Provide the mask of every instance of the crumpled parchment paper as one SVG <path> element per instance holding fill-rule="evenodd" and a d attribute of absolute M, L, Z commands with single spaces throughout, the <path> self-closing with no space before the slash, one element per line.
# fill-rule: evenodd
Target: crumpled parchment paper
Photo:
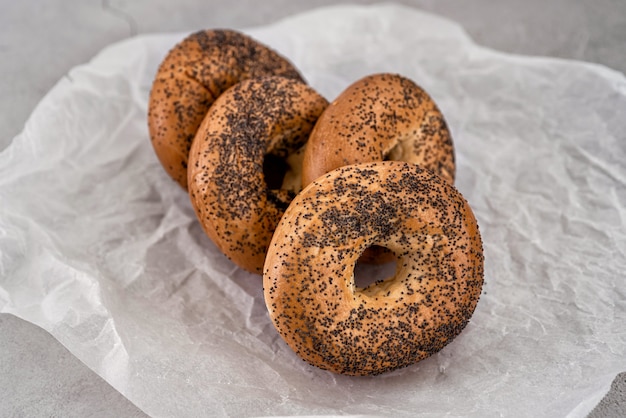
<path fill-rule="evenodd" d="M 578 62 L 507 55 L 476 46 L 456 23 L 400 6 L 381 5 L 368 7 L 342 6 L 318 10 L 246 32 L 291 58 L 311 84 L 330 100 L 360 76 L 383 71 L 402 73 L 420 84 L 437 100 L 453 132 L 457 154 L 458 187 L 473 207 L 481 228 L 485 251 L 486 285 L 474 316 L 465 331 L 440 353 L 412 367 L 373 378 L 340 377 L 304 364 L 282 341 L 270 323 L 263 303 L 261 277 L 245 273 L 226 260 L 203 234 L 184 191 L 166 176 L 151 148 L 146 125 L 147 97 L 156 68 L 167 51 L 187 34 L 141 36 L 113 45 L 63 78 L 38 105 L 24 130 L 0 156 L 0 311 L 14 314 L 46 329 L 80 359 L 144 411 L 152 416 L 243 416 L 356 414 L 390 416 L 584 416 L 606 392 L 614 376 L 626 368 L 626 82 L 624 75 L 599 66 Z"/>

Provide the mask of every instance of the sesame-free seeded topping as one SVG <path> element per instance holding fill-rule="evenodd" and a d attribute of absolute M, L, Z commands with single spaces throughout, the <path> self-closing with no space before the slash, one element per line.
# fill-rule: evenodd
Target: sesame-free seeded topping
<path fill-rule="evenodd" d="M 276 329 L 292 349 L 307 362 L 333 372 L 351 375 L 375 375 L 410 365 L 439 351 L 464 329 L 475 309 L 483 283 L 483 256 L 481 239 L 475 218 L 467 202 L 454 187 L 430 171 L 406 162 L 385 161 L 341 167 L 317 179 L 298 194 L 288 207 L 276 229 L 268 251 L 263 274 L 265 302 Z M 376 282 L 363 289 L 354 285 L 354 267 L 362 252 L 373 244 L 392 250 L 397 260 L 395 276 Z"/>
<path fill-rule="evenodd" d="M 347 165 L 374 161 L 393 160 L 410 162 L 431 170 L 453 185 L 455 176 L 455 160 L 453 142 L 444 117 L 431 97 L 420 87 L 408 78 L 396 74 L 380 73 L 367 76 L 350 85 L 336 98 L 321 116 L 312 134 L 304 155 L 303 187 L 318 177 L 336 168 Z"/>
<path fill-rule="evenodd" d="M 255 273 L 261 273 L 266 251 L 274 229 L 284 211 L 299 189 L 292 190 L 283 187 L 269 188 L 267 178 L 272 178 L 271 185 L 277 181 L 272 171 L 278 171 L 279 176 L 283 174 L 288 163 L 287 157 L 300 149 L 304 145 L 315 122 L 328 103 L 325 99 L 304 83 L 293 79 L 274 76 L 249 79 L 236 84 L 221 95 L 210 109 L 202 123 L 194 140 L 189 157 L 189 192 L 193 207 L 205 231 L 225 255 L 242 268 Z M 300 167 L 289 167 L 297 172 Z"/>
<path fill-rule="evenodd" d="M 212 103 L 227 89 L 240 81 L 256 77 L 278 75 L 302 81 L 301 76 L 291 63 L 274 51 L 242 33 L 231 30 L 206 30 L 191 34 L 172 49 L 163 60 L 154 79 L 149 101 L 148 117 L 151 140 L 156 153 L 165 169 L 183 188 L 187 189 L 187 175 L 188 155 L 191 144 L 197 130 Z"/>

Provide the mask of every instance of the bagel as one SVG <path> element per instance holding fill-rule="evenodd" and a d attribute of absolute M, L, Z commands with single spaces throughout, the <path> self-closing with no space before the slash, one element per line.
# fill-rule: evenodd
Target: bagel
<path fill-rule="evenodd" d="M 464 329 L 475 309 L 483 283 L 483 250 L 477 222 L 467 202 L 454 187 L 430 171 L 410 163 L 387 161 L 341 167 L 319 178 L 302 190 L 289 206 L 276 229 L 267 254 L 263 276 L 264 297 L 272 322 L 289 347 L 308 363 L 336 373 L 351 375 L 374 375 L 404 367 L 419 361 L 440 350 Z M 397 258 L 396 275 L 363 288 L 355 287 L 354 270 L 358 257 L 371 245 L 380 245 L 392 251 Z"/>
<path fill-rule="evenodd" d="M 367 76 L 350 85 L 332 102 L 319 119 L 309 139 L 303 161 L 303 187 L 325 173 L 345 165 L 387 160 L 398 160 L 417 164 L 434 172 L 452 184 L 455 176 L 455 159 L 452 139 L 444 117 L 431 97 L 420 87 L 408 78 L 394 74 L 382 73 Z"/>
<path fill-rule="evenodd" d="M 305 143 L 315 122 L 329 102 L 301 81 L 275 76 L 244 80 L 232 87 L 218 97 L 203 121 L 194 139 L 189 156 L 188 185 L 192 205 L 204 230 L 223 253 L 239 266 L 252 273 L 261 273 L 265 255 L 274 229 L 285 209 L 299 190 L 299 181 L 296 190 L 283 188 L 280 180 L 284 177 L 292 183 L 295 174 L 285 175 L 285 171 L 298 171 L 300 167 L 289 167 L 289 156 L 296 153 Z"/>
<path fill-rule="evenodd" d="M 250 78 L 271 75 L 279 75 L 300 80 L 301 76 L 291 63 L 274 51 L 244 34 L 230 30 L 206 30 L 191 34 L 172 49 L 163 60 L 154 79 L 149 99 L 148 120 L 149 131 L 153 147 L 166 172 L 185 189 L 187 188 L 187 175 L 188 155 L 192 140 L 209 107 L 224 91 L 238 82 Z"/>

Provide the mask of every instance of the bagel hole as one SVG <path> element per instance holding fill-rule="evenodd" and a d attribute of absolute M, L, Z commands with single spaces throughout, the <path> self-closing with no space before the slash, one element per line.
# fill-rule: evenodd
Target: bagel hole
<path fill-rule="evenodd" d="M 268 188 L 274 190 L 281 189 L 285 175 L 290 167 L 286 160 L 273 154 L 266 154 L 263 163 L 263 174 Z"/>
<path fill-rule="evenodd" d="M 382 282 L 394 276 L 396 272 L 398 261 L 397 257 L 390 250 L 386 251 L 385 263 L 373 263 L 372 260 L 365 260 L 362 256 L 356 263 L 354 271 L 354 285 L 357 290 L 362 290 L 367 288 L 372 285 Z M 386 247 L 372 246 L 365 251 L 372 253 L 377 253 Z"/>
<path fill-rule="evenodd" d="M 411 154 L 411 151 L 407 149 L 407 141 L 409 141 L 418 134 L 409 135 L 403 135 L 396 137 L 393 144 L 390 148 L 383 152 L 383 161 L 406 161 L 408 156 L 407 153 Z"/>

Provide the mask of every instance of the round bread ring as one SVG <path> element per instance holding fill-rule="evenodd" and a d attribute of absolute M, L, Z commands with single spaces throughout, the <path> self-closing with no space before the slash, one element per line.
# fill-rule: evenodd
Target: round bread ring
<path fill-rule="evenodd" d="M 484 266 L 482 244 L 476 220 L 467 202 L 454 187 L 431 172 L 410 163 L 387 161 L 341 167 L 318 179 L 302 190 L 289 206 L 277 227 L 266 258 L 263 281 L 265 302 L 274 325 L 289 346 L 308 363 L 333 372 L 351 375 L 373 375 L 408 366 L 439 351 L 464 329 L 474 311 L 481 292 Z M 354 287 L 354 266 L 364 249 L 376 244 L 389 248 L 398 258 L 394 277 L 371 284 L 363 289 Z"/>
<path fill-rule="evenodd" d="M 207 30 L 191 34 L 171 50 L 161 64 L 155 77 L 149 99 L 148 122 L 150 135 L 154 149 L 161 163 L 170 176 L 187 190 L 187 175 L 188 155 L 192 140 L 209 107 L 225 90 L 242 80 L 261 76 L 278 75 L 302 80 L 301 76 L 292 64 L 277 53 L 246 35 L 232 30 Z"/>
<path fill-rule="evenodd" d="M 293 79 L 275 76 L 244 80 L 222 94 L 210 109 L 202 123 L 193 142 L 189 157 L 188 181 L 190 198 L 197 216 L 205 232 L 226 256 L 239 266 L 252 273 L 261 273 L 266 251 L 275 227 L 286 208 L 298 190 L 288 190 L 268 183 L 265 173 L 270 175 L 272 170 L 279 171 L 279 178 L 287 167 L 281 167 L 289 155 L 295 152 L 304 145 L 317 119 L 329 102 L 304 83 Z M 290 167 L 296 171 L 300 167 Z"/>
<path fill-rule="evenodd" d="M 431 97 L 421 88 L 408 78 L 395 74 L 382 73 L 367 76 L 355 82 L 346 89 L 332 102 L 319 119 L 309 139 L 303 160 L 303 187 L 325 173 L 345 165 L 387 160 L 396 160 L 414 163 L 432 171 L 453 184 L 455 175 L 455 160 L 453 142 L 444 117 Z"/>

